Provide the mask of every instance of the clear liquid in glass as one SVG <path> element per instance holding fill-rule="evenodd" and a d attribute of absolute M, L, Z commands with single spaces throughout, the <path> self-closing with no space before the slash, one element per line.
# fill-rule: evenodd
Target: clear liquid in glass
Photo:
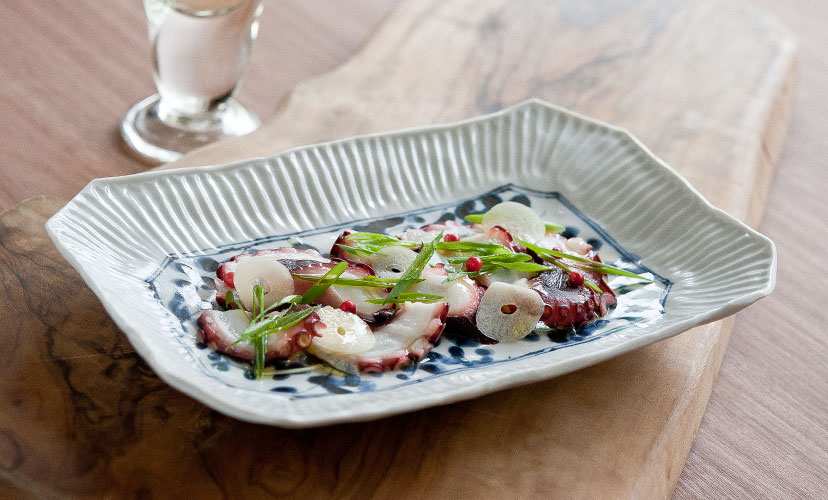
<path fill-rule="evenodd" d="M 232 97 L 249 65 L 254 41 L 258 32 L 258 21 L 261 10 L 261 0 L 143 0 L 152 50 L 153 74 L 158 94 L 139 103 L 131 109 L 122 123 L 122 134 L 127 143 L 144 156 L 160 161 L 172 161 L 186 152 L 225 137 L 243 135 L 258 127 L 260 120 Z"/>

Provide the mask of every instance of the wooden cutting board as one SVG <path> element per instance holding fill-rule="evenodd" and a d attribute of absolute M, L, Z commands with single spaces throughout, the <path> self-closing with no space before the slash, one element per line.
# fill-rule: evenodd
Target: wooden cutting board
<path fill-rule="evenodd" d="M 7 305 L 0 311 L 0 398 L 0 472 L 7 495 L 20 497 L 205 498 L 666 498 L 674 487 L 700 421 L 728 341 L 732 319 L 701 327 L 590 368 L 562 377 L 468 401 L 376 421 L 295 431 L 248 424 L 223 416 L 163 384 L 141 360 L 80 278 L 56 252 L 42 225 L 65 201 L 44 198 L 29 200 L 0 216 L 0 272 Z M 195 152 L 169 167 L 210 164 L 273 153 L 288 147 L 361 133 L 460 119 L 537 97 L 628 128 L 715 204 L 754 226 L 758 221 L 787 124 L 794 76 L 794 44 L 787 30 L 770 17 L 739 2 L 656 0 L 603 1 L 403 0 L 363 49 L 341 68 L 298 86 L 260 131 Z"/>

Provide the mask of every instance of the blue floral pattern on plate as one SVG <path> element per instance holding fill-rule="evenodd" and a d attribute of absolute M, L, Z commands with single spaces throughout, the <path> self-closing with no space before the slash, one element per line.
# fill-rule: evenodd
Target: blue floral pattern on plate
<path fill-rule="evenodd" d="M 203 372 L 233 387 L 258 391 L 269 391 L 292 398 L 311 398 L 370 391 L 385 391 L 448 374 L 496 363 L 506 363 L 587 342 L 645 324 L 663 313 L 671 283 L 646 267 L 637 256 L 625 251 L 597 224 L 582 213 L 557 192 L 543 192 L 512 185 L 506 185 L 474 198 L 386 217 L 354 221 L 292 234 L 276 235 L 251 241 L 168 257 L 147 281 L 156 298 L 180 323 L 178 341 L 198 362 Z M 414 367 L 393 372 L 355 376 L 324 369 L 300 373 L 273 375 L 261 380 L 251 380 L 248 364 L 212 350 L 196 340 L 196 320 L 203 311 L 216 308 L 213 278 L 218 264 L 237 254 L 285 246 L 316 249 L 325 254 L 339 233 L 347 229 L 395 234 L 409 228 L 449 220 L 462 220 L 466 214 L 485 212 L 490 207 L 504 200 L 513 200 L 533 207 L 543 218 L 566 226 L 565 236 L 581 236 L 600 253 L 604 261 L 653 278 L 653 282 L 645 285 L 634 279 L 613 276 L 610 282 L 618 294 L 618 304 L 606 317 L 581 328 L 564 330 L 538 331 L 518 342 L 506 344 L 482 345 L 474 341 L 443 336 L 427 358 Z M 277 370 L 303 367 L 302 362 L 273 362 Z"/>

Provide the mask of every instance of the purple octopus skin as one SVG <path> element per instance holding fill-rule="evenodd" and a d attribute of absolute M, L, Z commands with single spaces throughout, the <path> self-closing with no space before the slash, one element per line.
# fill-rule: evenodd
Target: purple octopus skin
<path fill-rule="evenodd" d="M 246 317 L 238 310 L 224 312 L 212 310 L 203 312 L 198 320 L 198 336 L 199 340 L 214 349 L 241 359 L 250 361 L 254 359 L 254 349 L 251 343 L 247 341 L 232 345 L 238 338 L 237 332 L 244 329 L 247 323 Z M 266 359 L 281 359 L 288 358 L 293 354 L 305 350 L 311 345 L 312 339 L 316 335 L 314 325 L 320 319 L 313 313 L 305 321 L 278 333 L 268 336 L 265 355 Z"/>
<path fill-rule="evenodd" d="M 281 247 L 283 248 L 260 250 L 250 254 L 240 254 L 235 256 L 223 263 L 217 268 L 216 275 L 217 281 L 222 281 L 229 288 L 234 288 L 234 281 L 233 281 L 235 269 L 239 262 L 258 255 L 274 255 L 290 272 L 299 267 L 303 267 L 315 263 L 328 263 L 333 261 L 321 256 L 317 251 L 310 249 L 298 249 L 291 247 Z"/>
<path fill-rule="evenodd" d="M 307 267 L 325 263 L 332 263 L 332 261 L 320 255 L 317 251 L 310 249 L 302 250 L 290 247 L 262 250 L 248 254 L 239 254 L 218 266 L 214 280 L 216 288 L 216 301 L 221 307 L 226 307 L 225 298 L 228 291 L 235 291 L 234 276 L 237 265 L 242 261 L 258 255 L 273 255 L 290 271 L 294 273 L 296 269 L 302 269 Z"/>
<path fill-rule="evenodd" d="M 351 253 L 343 249 L 342 246 L 348 247 L 353 246 L 347 241 L 346 237 L 354 232 L 345 229 L 337 238 L 331 248 L 329 253 L 332 258 L 339 259 L 353 264 L 366 265 L 367 259 L 363 256 L 359 256 Z"/>
<path fill-rule="evenodd" d="M 582 326 L 606 315 L 609 309 L 616 304 L 617 300 L 614 292 L 605 281 L 605 275 L 594 273 L 582 272 L 586 278 L 597 284 L 602 291 L 598 293 L 585 285 L 573 286 L 569 281 L 568 275 L 559 269 L 553 269 L 539 275 L 531 281 L 531 287 L 539 293 L 544 303 L 544 310 L 541 321 L 551 328 L 561 328 Z M 600 262 L 597 255 L 593 259 Z"/>

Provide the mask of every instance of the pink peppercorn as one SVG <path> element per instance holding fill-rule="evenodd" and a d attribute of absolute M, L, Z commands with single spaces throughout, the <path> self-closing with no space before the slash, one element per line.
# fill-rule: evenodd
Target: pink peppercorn
<path fill-rule="evenodd" d="M 354 314 L 356 313 L 356 307 L 355 303 L 349 300 L 346 300 L 341 303 L 339 307 L 341 310 Z"/>
<path fill-rule="evenodd" d="M 482 261 L 479 257 L 473 256 L 467 259 L 465 263 L 465 267 L 467 271 L 472 272 L 479 272 L 482 268 Z"/>
<path fill-rule="evenodd" d="M 569 282 L 572 286 L 579 287 L 583 285 L 585 279 L 583 274 L 577 271 L 572 271 L 569 276 Z"/>

